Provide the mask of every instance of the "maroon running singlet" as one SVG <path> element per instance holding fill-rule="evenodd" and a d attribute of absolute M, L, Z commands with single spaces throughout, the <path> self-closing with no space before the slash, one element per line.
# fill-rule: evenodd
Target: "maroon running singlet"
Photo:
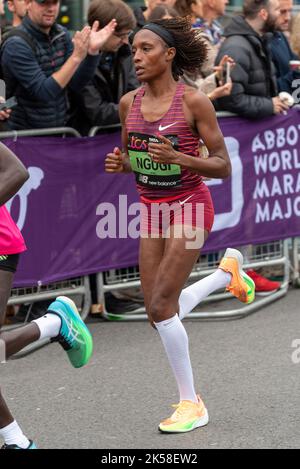
<path fill-rule="evenodd" d="M 145 120 L 141 111 L 142 98 L 145 92 L 145 86 L 141 87 L 138 91 L 126 120 L 126 126 L 128 134 L 128 151 L 132 169 L 136 177 L 137 188 L 143 202 L 149 209 L 152 203 L 164 203 L 171 204 L 179 201 L 178 207 L 184 208 L 185 201 L 190 203 L 194 208 L 191 222 L 192 226 L 198 226 L 195 215 L 197 204 L 203 204 L 204 218 L 204 225 L 198 227 L 210 232 L 212 227 L 214 216 L 214 210 L 209 190 L 203 181 L 201 176 L 179 166 L 175 164 L 164 164 L 153 162 L 148 153 L 148 143 L 160 143 L 157 135 L 163 135 L 171 141 L 175 149 L 180 152 L 195 158 L 200 158 L 199 149 L 199 137 L 194 136 L 186 120 L 183 109 L 183 97 L 186 85 L 179 82 L 170 107 L 166 114 L 159 120 L 151 122 Z M 148 220 L 149 230 L 151 226 L 150 214 Z M 170 221 L 174 223 L 174 217 Z"/>

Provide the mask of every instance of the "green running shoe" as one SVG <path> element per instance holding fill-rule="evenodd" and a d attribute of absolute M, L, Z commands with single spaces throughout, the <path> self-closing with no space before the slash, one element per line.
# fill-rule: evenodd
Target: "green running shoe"
<path fill-rule="evenodd" d="M 59 316 L 62 322 L 59 335 L 51 340 L 53 342 L 59 342 L 66 352 L 73 367 L 78 368 L 82 367 L 88 363 L 92 354 L 93 348 L 93 339 L 87 327 L 81 318 L 74 302 L 67 297 L 61 296 L 56 299 L 49 307 L 47 312 Z"/>
<path fill-rule="evenodd" d="M 204 404 L 199 395 L 197 395 L 197 403 L 187 400 L 182 400 L 179 404 L 172 406 L 176 408 L 175 412 L 171 416 L 170 418 L 166 419 L 159 424 L 159 430 L 164 433 L 183 433 L 192 431 L 196 428 L 204 426 L 208 424 L 209 418 L 207 410 Z"/>
<path fill-rule="evenodd" d="M 37 449 L 36 445 L 35 444 L 32 440 L 29 440 L 29 446 L 26 448 L 22 448 L 15 444 L 11 444 L 11 445 L 4 444 L 1 448 L 2 451 L 2 449 L 17 450 L 28 450 Z"/>
<path fill-rule="evenodd" d="M 255 298 L 255 284 L 253 280 L 242 270 L 243 264 L 243 257 L 239 250 L 228 248 L 225 253 L 220 263 L 219 268 L 226 272 L 230 273 L 232 277 L 230 284 L 225 289 L 230 292 L 242 302 L 249 304 L 253 302 Z"/>

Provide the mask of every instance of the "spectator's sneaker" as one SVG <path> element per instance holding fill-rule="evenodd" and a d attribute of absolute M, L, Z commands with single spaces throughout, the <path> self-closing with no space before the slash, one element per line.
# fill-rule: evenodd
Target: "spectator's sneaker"
<path fill-rule="evenodd" d="M 231 283 L 227 286 L 226 290 L 230 292 L 240 300 L 240 301 L 248 304 L 253 302 L 255 298 L 255 285 L 252 279 L 242 270 L 243 262 L 243 256 L 237 249 L 227 249 L 223 258 L 221 261 L 219 268 L 226 272 L 230 273 L 232 277 Z"/>
<path fill-rule="evenodd" d="M 166 433 L 183 433 L 191 431 L 196 428 L 204 426 L 208 424 L 209 420 L 208 413 L 200 396 L 197 396 L 198 401 L 197 403 L 187 400 L 182 400 L 179 404 L 175 405 L 176 409 L 171 417 L 161 422 L 159 426 L 159 431 Z"/>
<path fill-rule="evenodd" d="M 21 450 L 26 450 L 37 449 L 37 448 L 34 442 L 30 440 L 29 441 L 30 445 L 26 448 L 22 448 L 17 445 L 13 444 L 12 445 L 8 445 L 4 444 L 1 448 L 2 449 L 9 449 L 16 450 L 14 449 Z"/>
<path fill-rule="evenodd" d="M 59 335 L 50 341 L 58 341 L 67 353 L 71 363 L 75 368 L 79 368 L 87 364 L 92 354 L 93 348 L 93 339 L 88 329 L 81 318 L 74 302 L 69 298 L 61 296 L 56 299 L 49 307 L 48 312 L 59 316 L 62 322 Z"/>
<path fill-rule="evenodd" d="M 254 281 L 255 285 L 255 289 L 257 294 L 262 296 L 266 296 L 271 294 L 275 292 L 279 289 L 280 289 L 280 283 L 276 281 L 272 281 L 264 277 L 253 270 L 247 270 L 247 275 Z"/>

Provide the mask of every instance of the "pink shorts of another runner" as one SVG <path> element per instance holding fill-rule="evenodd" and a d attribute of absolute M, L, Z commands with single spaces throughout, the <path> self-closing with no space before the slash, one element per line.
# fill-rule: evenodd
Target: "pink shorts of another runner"
<path fill-rule="evenodd" d="M 150 237 L 155 237 L 165 234 L 170 227 L 175 225 L 192 227 L 195 229 L 201 229 L 209 233 L 212 229 L 214 218 L 214 209 L 213 204 L 209 190 L 205 184 L 201 183 L 195 190 L 187 192 L 176 197 L 172 197 L 161 199 L 147 199 L 141 195 L 141 236 Z"/>

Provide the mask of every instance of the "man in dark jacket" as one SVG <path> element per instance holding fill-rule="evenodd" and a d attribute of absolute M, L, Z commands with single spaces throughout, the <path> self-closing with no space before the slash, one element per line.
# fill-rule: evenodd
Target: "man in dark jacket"
<path fill-rule="evenodd" d="M 230 96 L 218 99 L 216 103 L 217 110 L 229 111 L 248 118 L 261 118 L 284 112 L 289 107 L 281 101 L 278 95 L 275 70 L 270 54 L 268 37 L 270 32 L 274 31 L 276 23 L 280 12 L 278 0 L 245 0 L 243 7 L 243 16 L 235 16 L 224 32 L 225 40 L 216 59 L 216 65 L 226 53 L 231 56 L 237 64 L 231 72 L 233 84 L 232 92 Z"/>
<path fill-rule="evenodd" d="M 1 63 L 3 74 L 7 87 L 7 97 L 16 96 L 18 104 L 13 110 L 10 118 L 7 122 L 8 128 L 16 130 L 35 128 L 56 127 L 65 126 L 67 109 L 66 90 L 67 85 L 78 90 L 87 83 L 93 76 L 99 60 L 99 50 L 105 41 L 114 31 L 115 23 L 110 24 L 102 30 L 98 30 L 98 24 L 94 24 L 93 28 L 85 27 L 81 32 L 77 32 L 72 40 L 67 30 L 56 23 L 60 7 L 60 0 L 27 0 L 27 8 L 28 14 L 24 19 L 21 25 L 13 30 L 14 34 L 18 31 L 17 35 L 8 38 L 4 43 L 1 50 Z"/>
<path fill-rule="evenodd" d="M 290 66 L 289 62 L 295 60 L 300 60 L 298 56 L 293 53 L 284 32 L 289 30 L 293 6 L 293 0 L 279 0 L 280 6 L 280 15 L 277 22 L 278 31 L 275 32 L 271 44 L 272 57 L 276 70 L 277 82 L 279 91 L 285 91 L 292 94 L 294 90 L 292 81 L 300 79 L 300 70 L 292 70 Z"/>
<path fill-rule="evenodd" d="M 98 126 L 103 126 L 115 124 L 120 122 L 119 115 L 119 102 L 122 96 L 128 92 L 138 87 L 139 83 L 136 77 L 132 57 L 131 50 L 128 44 L 128 37 L 136 24 L 133 12 L 122 0 L 93 0 L 88 11 L 88 21 L 90 25 L 99 20 L 100 28 L 105 22 L 115 18 L 117 22 L 116 31 L 107 41 L 103 46 L 100 55 L 100 61 L 93 78 L 93 80 L 78 93 L 72 91 L 70 95 L 71 107 L 71 117 L 68 124 L 75 128 L 83 135 L 87 135 L 91 127 Z"/>

